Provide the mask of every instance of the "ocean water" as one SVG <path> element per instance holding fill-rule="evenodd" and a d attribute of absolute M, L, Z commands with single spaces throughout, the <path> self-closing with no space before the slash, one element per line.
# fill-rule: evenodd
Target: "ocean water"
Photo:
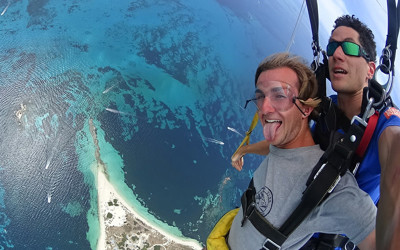
<path fill-rule="evenodd" d="M 139 210 L 151 220 L 172 232 L 204 242 L 213 225 L 224 213 L 240 204 L 240 198 L 261 158 L 254 156 L 245 157 L 246 169 L 239 173 L 230 166 L 230 157 L 242 140 L 241 136 L 227 128 L 233 128 L 245 135 L 255 110 L 243 110 L 243 104 L 253 93 L 255 68 L 266 55 L 287 49 L 303 1 L 284 3 L 268 1 L 187 0 L 92 1 L 0 0 L 0 144 L 0 249 L 95 249 L 98 235 L 97 194 L 93 172 L 95 164 L 95 149 L 88 127 L 88 120 L 92 118 L 98 130 L 100 152 L 114 186 Z M 311 57 L 308 17 L 303 15 L 299 24 L 302 31 L 297 33 L 292 52 Z M 257 127 L 252 136 L 252 142 L 261 139 L 261 132 Z"/>

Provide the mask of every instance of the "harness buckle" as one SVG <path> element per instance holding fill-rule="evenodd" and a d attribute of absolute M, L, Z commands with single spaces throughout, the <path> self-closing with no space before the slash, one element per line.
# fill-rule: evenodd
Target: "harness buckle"
<path fill-rule="evenodd" d="M 353 125 L 354 121 L 358 121 L 361 124 L 366 128 L 368 124 L 367 121 L 368 117 L 369 119 L 371 109 L 374 102 L 374 97 L 373 99 L 372 97 L 368 99 L 368 103 L 366 107 L 365 111 L 362 118 L 361 118 L 358 116 L 354 116 L 351 121 L 351 125 L 352 123 Z"/>
<path fill-rule="evenodd" d="M 345 245 L 344 248 L 346 250 L 353 250 L 358 249 L 355 247 L 357 247 L 352 241 L 348 240 Z"/>
<path fill-rule="evenodd" d="M 263 246 L 263 248 L 261 249 L 270 250 L 280 250 L 281 248 L 282 247 L 270 239 L 268 238 L 264 241 Z M 274 248 L 269 248 L 272 246 Z M 269 245 L 271 246 L 268 246 Z"/>
<path fill-rule="evenodd" d="M 316 72 L 320 65 L 321 65 L 320 60 L 320 53 L 321 49 L 316 41 L 313 41 L 311 46 L 314 53 L 314 56 L 313 61 L 311 65 L 313 71 Z"/>
<path fill-rule="evenodd" d="M 255 202 L 251 202 L 247 208 L 246 209 L 244 213 L 244 214 L 243 218 L 241 222 L 241 226 L 243 226 L 245 221 L 252 215 L 255 209 L 256 205 L 256 203 Z"/>

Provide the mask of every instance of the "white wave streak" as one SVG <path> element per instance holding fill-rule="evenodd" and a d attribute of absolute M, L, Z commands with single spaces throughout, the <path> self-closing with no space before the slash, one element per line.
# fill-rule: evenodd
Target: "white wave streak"
<path fill-rule="evenodd" d="M 205 138 L 206 141 L 217 144 L 222 145 L 224 145 L 224 142 L 211 138 Z"/>
<path fill-rule="evenodd" d="M 115 84 L 113 85 L 102 92 L 104 94 L 108 93 L 109 91 L 113 89 L 116 85 Z"/>
<path fill-rule="evenodd" d="M 51 158 L 47 159 L 45 169 L 49 169 L 48 168 L 51 162 L 51 159 L 49 159 Z"/>
<path fill-rule="evenodd" d="M 228 126 L 227 129 L 233 132 L 238 134 L 239 135 L 243 137 L 243 135 L 235 129 L 231 127 Z"/>
<path fill-rule="evenodd" d="M 128 113 L 124 112 L 109 108 L 106 108 L 107 111 L 118 114 L 124 115 L 128 115 Z"/>
<path fill-rule="evenodd" d="M 7 5 L 0 15 L 3 16 L 7 10 L 10 4 L 10 2 L 9 0 Z"/>
<path fill-rule="evenodd" d="M 45 169 L 48 169 L 50 165 L 50 163 L 51 163 L 54 156 L 54 154 L 56 150 L 56 148 L 53 148 L 51 152 L 51 154 L 49 158 L 47 159 Z"/>

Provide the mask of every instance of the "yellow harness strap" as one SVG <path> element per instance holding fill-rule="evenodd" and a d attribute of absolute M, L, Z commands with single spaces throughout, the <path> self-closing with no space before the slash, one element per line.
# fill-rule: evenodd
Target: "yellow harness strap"
<path fill-rule="evenodd" d="M 236 208 L 226 213 L 217 223 L 214 228 L 211 232 L 207 239 L 207 250 L 229 250 L 227 243 L 225 238 L 229 231 L 231 227 L 234 218 L 238 212 L 240 208 Z"/>
<path fill-rule="evenodd" d="M 246 143 L 246 145 L 248 145 L 250 141 L 250 136 L 253 130 L 256 126 L 258 122 L 259 119 L 258 112 L 257 110 L 253 118 L 250 126 L 248 132 L 247 130 L 246 135 L 241 143 L 237 149 L 234 153 L 235 154 L 239 149 L 242 146 Z"/>

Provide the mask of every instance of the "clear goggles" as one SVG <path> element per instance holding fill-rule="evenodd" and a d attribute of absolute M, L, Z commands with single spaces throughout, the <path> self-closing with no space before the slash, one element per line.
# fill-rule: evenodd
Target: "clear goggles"
<path fill-rule="evenodd" d="M 264 105 L 264 101 L 268 98 L 269 103 L 276 111 L 281 112 L 289 110 L 295 104 L 299 110 L 303 113 L 299 106 L 298 106 L 295 99 L 299 99 L 294 92 L 294 88 L 289 84 L 284 82 L 276 81 L 269 81 L 267 89 L 262 90 L 257 88 L 255 91 L 255 96 L 252 98 L 246 101 L 244 108 L 246 108 L 251 101 L 256 105 L 258 110 L 262 110 L 262 106 Z"/>

